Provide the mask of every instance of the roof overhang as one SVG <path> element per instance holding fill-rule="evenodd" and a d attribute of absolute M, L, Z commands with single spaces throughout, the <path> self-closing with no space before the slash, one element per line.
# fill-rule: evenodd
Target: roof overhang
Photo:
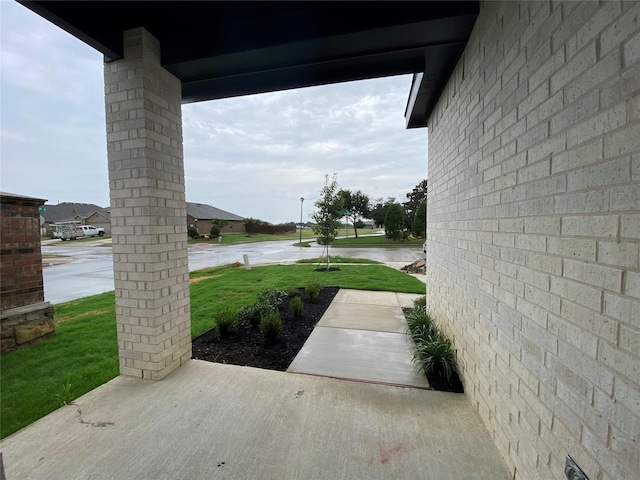
<path fill-rule="evenodd" d="M 175 1 L 141 2 L 20 1 L 22 4 L 104 54 L 106 61 L 121 59 L 123 54 L 123 31 L 143 26 L 161 42 L 161 65 L 182 81 L 183 103 L 403 74 L 422 73 L 428 84 L 417 96 L 426 98 L 427 107 L 434 104 L 465 46 L 479 11 L 479 1 L 449 2 L 382 1 L 308 2 Z"/>

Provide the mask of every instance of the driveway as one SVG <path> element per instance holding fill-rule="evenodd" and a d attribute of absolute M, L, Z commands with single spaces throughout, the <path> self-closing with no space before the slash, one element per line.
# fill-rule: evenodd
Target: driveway
<path fill-rule="evenodd" d="M 55 304 L 113 290 L 113 259 L 111 247 L 102 245 L 105 241 L 99 240 L 95 242 L 69 245 L 61 242 L 50 243 L 45 241 L 42 246 L 42 253 L 68 256 L 73 258 L 71 262 L 59 265 L 54 261 L 43 260 L 43 271 L 45 300 Z M 304 258 L 317 258 L 323 253 L 323 247 L 314 244 L 310 247 L 295 247 L 290 240 L 229 245 L 203 244 L 190 245 L 188 249 L 190 271 L 232 263 L 236 261 L 243 262 L 243 255 L 247 254 L 251 265 L 291 263 Z M 333 254 L 351 258 L 358 257 L 389 263 L 408 264 L 424 257 L 420 247 L 403 248 L 332 248 Z"/>

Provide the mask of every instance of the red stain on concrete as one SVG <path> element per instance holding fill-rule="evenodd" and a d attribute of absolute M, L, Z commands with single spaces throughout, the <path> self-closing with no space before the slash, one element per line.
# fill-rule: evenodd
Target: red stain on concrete
<path fill-rule="evenodd" d="M 393 457 L 398 455 L 410 452 L 413 449 L 402 443 L 399 443 L 391 447 L 388 447 L 382 444 L 378 444 L 379 451 L 378 455 L 371 458 L 368 460 L 369 465 L 377 464 L 378 463 L 384 465 L 390 462 Z"/>

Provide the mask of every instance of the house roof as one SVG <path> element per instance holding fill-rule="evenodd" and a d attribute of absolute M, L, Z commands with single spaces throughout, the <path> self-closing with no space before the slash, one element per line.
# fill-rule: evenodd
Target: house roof
<path fill-rule="evenodd" d="M 479 11 L 479 1 L 268 1 L 102 1 L 20 1 L 22 4 L 104 54 L 108 62 L 123 57 L 123 32 L 142 26 L 161 42 L 161 65 L 182 82 L 182 99 L 184 103 L 387 76 L 423 73 L 418 100 L 428 111 L 432 109 L 465 47 Z"/>
<path fill-rule="evenodd" d="M 107 209 L 94 204 L 82 203 L 63 202 L 55 205 L 51 205 L 45 204 L 46 211 L 41 214 L 47 223 L 66 221 L 70 221 L 79 216 L 83 218 L 86 218 L 97 212 L 110 219 L 110 211 Z"/>
<path fill-rule="evenodd" d="M 195 203 L 191 202 L 186 202 L 187 206 L 187 215 L 188 215 L 196 219 L 201 219 L 206 220 L 217 219 L 231 221 L 244 221 L 243 217 L 234 214 L 217 208 L 206 204 Z"/>

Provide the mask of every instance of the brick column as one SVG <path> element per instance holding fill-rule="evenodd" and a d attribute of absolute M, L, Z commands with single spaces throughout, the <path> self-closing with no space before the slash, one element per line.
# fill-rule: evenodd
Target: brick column
<path fill-rule="evenodd" d="M 181 109 L 181 82 L 160 66 L 160 43 L 144 29 L 138 28 L 124 33 L 124 59 L 105 64 L 105 96 L 116 306 L 117 328 L 121 374 L 152 379 L 160 379 L 191 358 L 190 310 Z"/>

